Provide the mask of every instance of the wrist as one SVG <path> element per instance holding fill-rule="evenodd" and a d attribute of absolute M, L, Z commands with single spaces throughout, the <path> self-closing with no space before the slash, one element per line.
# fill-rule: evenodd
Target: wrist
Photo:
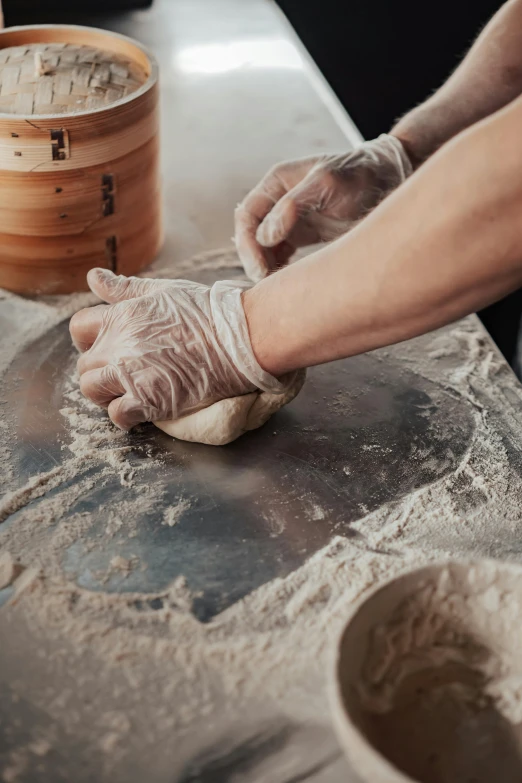
<path fill-rule="evenodd" d="M 416 141 L 410 138 L 406 134 L 401 134 L 394 129 L 389 134 L 399 141 L 410 164 L 414 172 L 426 159 L 420 152 L 417 147 Z"/>
<path fill-rule="evenodd" d="M 282 392 L 284 388 L 278 379 L 269 371 L 260 365 L 252 348 L 242 300 L 243 291 L 237 284 L 231 281 L 219 281 L 213 285 L 210 291 L 211 310 L 213 318 L 213 327 L 219 348 L 223 355 L 225 364 L 228 368 L 227 374 L 236 374 L 241 378 L 245 388 L 241 393 L 255 389 L 277 394 Z"/>
<path fill-rule="evenodd" d="M 278 378 L 285 374 L 299 368 L 290 359 L 288 352 L 288 342 L 284 337 L 284 328 L 280 314 L 271 302 L 270 294 L 263 283 L 259 283 L 242 294 L 242 303 L 253 355 L 262 369 L 274 377 Z"/>
<path fill-rule="evenodd" d="M 411 161 L 413 168 L 416 169 L 429 158 L 442 146 L 461 130 L 465 128 L 467 123 L 461 124 L 455 114 L 454 107 L 448 104 L 439 97 L 434 96 L 423 104 L 413 110 L 397 122 L 390 134 L 396 137 L 401 143 Z"/>

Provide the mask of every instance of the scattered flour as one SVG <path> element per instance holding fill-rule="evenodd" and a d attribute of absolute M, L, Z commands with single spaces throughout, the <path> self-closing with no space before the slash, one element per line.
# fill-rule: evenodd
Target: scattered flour
<path fill-rule="evenodd" d="M 131 572 L 138 564 L 139 560 L 136 556 L 132 556 L 129 558 L 125 558 L 120 555 L 117 555 L 110 560 L 110 568 L 112 572 L 118 572 L 124 576 L 128 576 Z"/>
<path fill-rule="evenodd" d="M 329 727 L 330 721 L 325 685 L 333 645 L 351 604 L 378 582 L 413 567 L 456 553 L 518 560 L 522 527 L 522 446 L 517 433 L 522 425 L 521 388 L 472 318 L 454 327 L 378 353 L 393 352 L 394 359 L 465 400 L 474 416 L 474 432 L 467 451 L 453 473 L 363 517 L 352 526 L 355 537 L 337 537 L 288 577 L 274 579 L 225 610 L 212 622 L 200 623 L 190 611 L 197 598 L 181 577 L 161 591 L 112 593 L 81 588 L 64 573 L 64 555 L 77 541 L 88 547 L 93 535 L 100 541 L 135 535 L 139 513 L 154 512 L 159 494 L 153 486 L 137 495 L 134 479 L 139 468 L 126 438 L 81 397 L 73 377 L 65 392 L 66 404 L 61 412 L 71 438 L 63 444 L 64 463 L 7 492 L 0 502 L 0 548 L 29 570 L 30 582 L 0 609 L 0 631 L 4 661 L 17 658 L 13 646 L 29 627 L 28 648 L 39 639 L 38 671 L 13 679 L 13 691 L 43 711 L 50 720 L 68 724 L 68 732 L 118 765 L 131 755 L 137 766 L 160 746 L 166 757 L 172 748 L 170 775 L 198 747 L 172 742 L 172 737 L 200 737 L 205 720 L 226 727 L 242 709 L 255 716 L 258 707 L 297 724 L 308 721 Z M 4 368 L 24 345 L 95 298 L 86 295 L 31 301 L 5 294 L 1 314 L 23 324 L 15 338 L 3 337 L 0 355 Z M 83 492 L 116 478 L 127 497 L 107 509 L 102 528 L 96 532 L 91 511 L 71 512 Z M 22 779 L 24 761 L 10 751 L 0 762 L 5 781 Z M 162 517 L 163 524 L 174 526 L 191 505 L 181 497 Z M 237 266 L 237 259 L 214 253 L 201 262 L 209 271 Z M 194 267 L 188 263 L 169 272 L 190 276 Z M 123 555 L 114 568 L 124 574 Z M 320 523 L 323 508 L 311 509 Z M 0 462 L 5 469 L 7 458 L 2 451 Z"/>
<path fill-rule="evenodd" d="M 187 510 L 189 510 L 192 504 L 190 500 L 186 498 L 182 498 L 177 501 L 175 505 L 170 506 L 164 511 L 162 524 L 171 527 L 175 526 L 180 521 Z"/>
<path fill-rule="evenodd" d="M 106 464 L 111 467 L 118 476 L 122 486 L 132 486 L 136 470 L 126 458 L 132 451 L 132 446 L 128 445 L 128 436 L 110 423 L 106 416 L 100 416 L 100 409 L 82 395 L 78 387 L 78 379 L 75 372 L 68 383 L 64 396 L 70 405 L 60 410 L 61 415 L 65 417 L 73 439 L 65 447 L 79 460 L 83 461 L 87 460 Z"/>

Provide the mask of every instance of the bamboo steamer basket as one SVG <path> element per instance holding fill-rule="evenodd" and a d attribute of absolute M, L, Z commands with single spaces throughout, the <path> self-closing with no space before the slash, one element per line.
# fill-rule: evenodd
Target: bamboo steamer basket
<path fill-rule="evenodd" d="M 126 37 L 87 27 L 59 25 L 11 27 L 0 32 L 0 287 L 22 294 L 53 294 L 87 290 L 86 275 L 90 267 L 101 266 L 126 275 L 135 274 L 154 261 L 162 242 L 159 148 L 158 70 L 154 59 L 141 45 Z"/>

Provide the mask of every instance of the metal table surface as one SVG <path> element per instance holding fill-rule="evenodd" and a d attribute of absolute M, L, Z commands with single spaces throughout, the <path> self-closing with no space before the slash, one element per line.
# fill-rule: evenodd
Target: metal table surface
<path fill-rule="evenodd" d="M 453 471 L 465 453 L 474 426 L 465 403 L 441 387 L 405 369 L 391 357 L 366 355 L 309 371 L 305 390 L 289 408 L 279 414 L 261 432 L 245 436 L 225 449 L 177 442 L 148 425 L 118 440 L 119 447 L 133 449 L 125 458 L 132 483 L 117 473 L 107 482 L 98 482 L 67 509 L 71 515 L 88 510 L 96 521 L 87 538 L 74 545 L 63 560 L 63 567 L 80 586 L 96 590 L 159 591 L 179 576 L 184 576 L 196 596 L 192 611 L 204 623 L 262 584 L 290 573 L 337 534 L 354 535 L 349 525 L 367 513 Z M 70 436 L 62 410 L 68 410 L 67 389 L 76 358 L 66 322 L 30 345 L 13 361 L 6 376 L 6 402 L 15 415 L 13 465 L 22 487 L 36 473 L 51 471 L 65 461 Z M 106 523 L 107 505 L 117 507 L 153 484 L 156 490 L 153 506 L 137 513 L 137 534 L 129 541 L 99 539 Z M 100 581 L 113 556 L 138 554 L 146 569 Z M 174 527 L 162 524 L 163 514 L 180 499 L 186 510 Z M 78 464 L 76 480 L 104 471 L 104 459 L 96 466 Z M 14 526 L 24 507 L 3 522 Z M 97 446 L 98 450 L 111 445 L 105 437 Z M 88 417 L 106 421 L 102 411 Z M 81 402 L 74 410 L 82 414 Z"/>
<path fill-rule="evenodd" d="M 43 500 L 66 498 L 65 519 L 89 516 L 89 527 L 67 546 L 60 564 L 67 579 L 90 592 L 139 594 L 149 610 L 161 606 L 160 593 L 182 576 L 190 597 L 190 611 L 199 623 L 211 624 L 244 597 L 277 578 L 285 578 L 338 535 L 372 546 L 355 521 L 453 473 L 465 458 L 474 432 L 476 407 L 441 381 L 417 372 L 398 347 L 311 370 L 303 394 L 263 428 L 222 449 L 175 442 L 149 425 L 116 438 L 103 416 L 78 400 L 71 378 L 75 360 L 65 321 L 25 342 L 1 380 L 1 401 L 7 424 L 13 502 L 0 511 L 0 544 Z M 359 136 L 302 52 L 275 6 L 267 0 L 158 0 L 152 10 L 102 20 L 111 28 L 138 38 L 155 52 L 161 69 L 163 163 L 166 210 L 166 246 L 155 268 L 170 275 L 179 268 L 203 282 L 242 274 L 231 256 L 214 255 L 188 267 L 182 261 L 199 252 L 230 245 L 233 206 L 276 160 L 348 146 Z M 81 725 L 67 737 L 62 721 L 45 714 L 36 696 L 43 688 L 72 692 L 71 700 L 98 700 L 80 684 L 72 655 L 58 672 L 48 663 L 60 657 L 33 627 L 6 621 L 0 608 L 0 725 L 10 729 L 0 733 L 0 771 L 16 769 L 11 780 L 92 780 L 209 781 L 354 780 L 327 724 L 288 721 L 261 702 L 236 706 L 234 715 L 220 722 L 202 720 L 152 752 L 140 748 L 140 723 L 149 713 L 133 714 L 129 740 L 135 751 L 108 768 L 94 755 L 86 760 Z M 520 470 L 520 439 L 516 431 L 517 383 L 473 318 L 464 327 L 495 360 L 495 382 L 501 389 L 480 402 L 501 419 L 510 408 L 503 431 L 511 461 Z M 16 768 L 16 747 L 27 747 L 36 727 L 52 722 L 61 757 L 32 753 Z M 0 301 L 0 329 L 14 333 L 24 330 L 23 308 L 10 297 Z M 137 524 L 130 537 L 106 530 L 111 512 L 131 513 Z M 94 458 L 75 444 L 83 417 L 97 434 Z M 438 357 L 442 377 L 468 356 L 464 345 L 456 355 Z M 115 557 L 134 558 L 141 565 L 124 573 L 110 566 Z M 437 338 L 430 335 L 414 344 L 413 356 L 432 350 Z M 51 478 L 42 489 L 23 494 L 37 473 Z M 0 590 L 0 605 L 10 605 L 14 588 Z M 106 455 L 115 444 L 122 458 L 115 463 Z M 61 471 L 71 460 L 71 447 L 76 475 Z M 173 524 L 163 524 L 171 508 L 177 509 Z M 82 489 L 71 499 L 68 491 L 74 483 Z M 95 665 L 86 652 L 85 672 Z M 270 770 L 256 768 L 272 758 Z M 38 545 L 47 546 L 45 528 Z"/>

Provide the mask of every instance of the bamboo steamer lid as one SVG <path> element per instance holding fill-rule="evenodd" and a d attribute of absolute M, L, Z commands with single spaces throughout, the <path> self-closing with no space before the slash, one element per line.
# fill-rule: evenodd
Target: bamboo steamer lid
<path fill-rule="evenodd" d="M 158 106 L 157 67 L 153 58 L 138 43 L 119 35 L 86 27 L 45 25 L 8 28 L 0 33 L 0 286 L 19 293 L 67 293 L 86 289 L 86 273 L 92 266 L 103 266 L 124 274 L 134 274 L 152 262 L 158 252 L 162 241 L 159 169 Z"/>

